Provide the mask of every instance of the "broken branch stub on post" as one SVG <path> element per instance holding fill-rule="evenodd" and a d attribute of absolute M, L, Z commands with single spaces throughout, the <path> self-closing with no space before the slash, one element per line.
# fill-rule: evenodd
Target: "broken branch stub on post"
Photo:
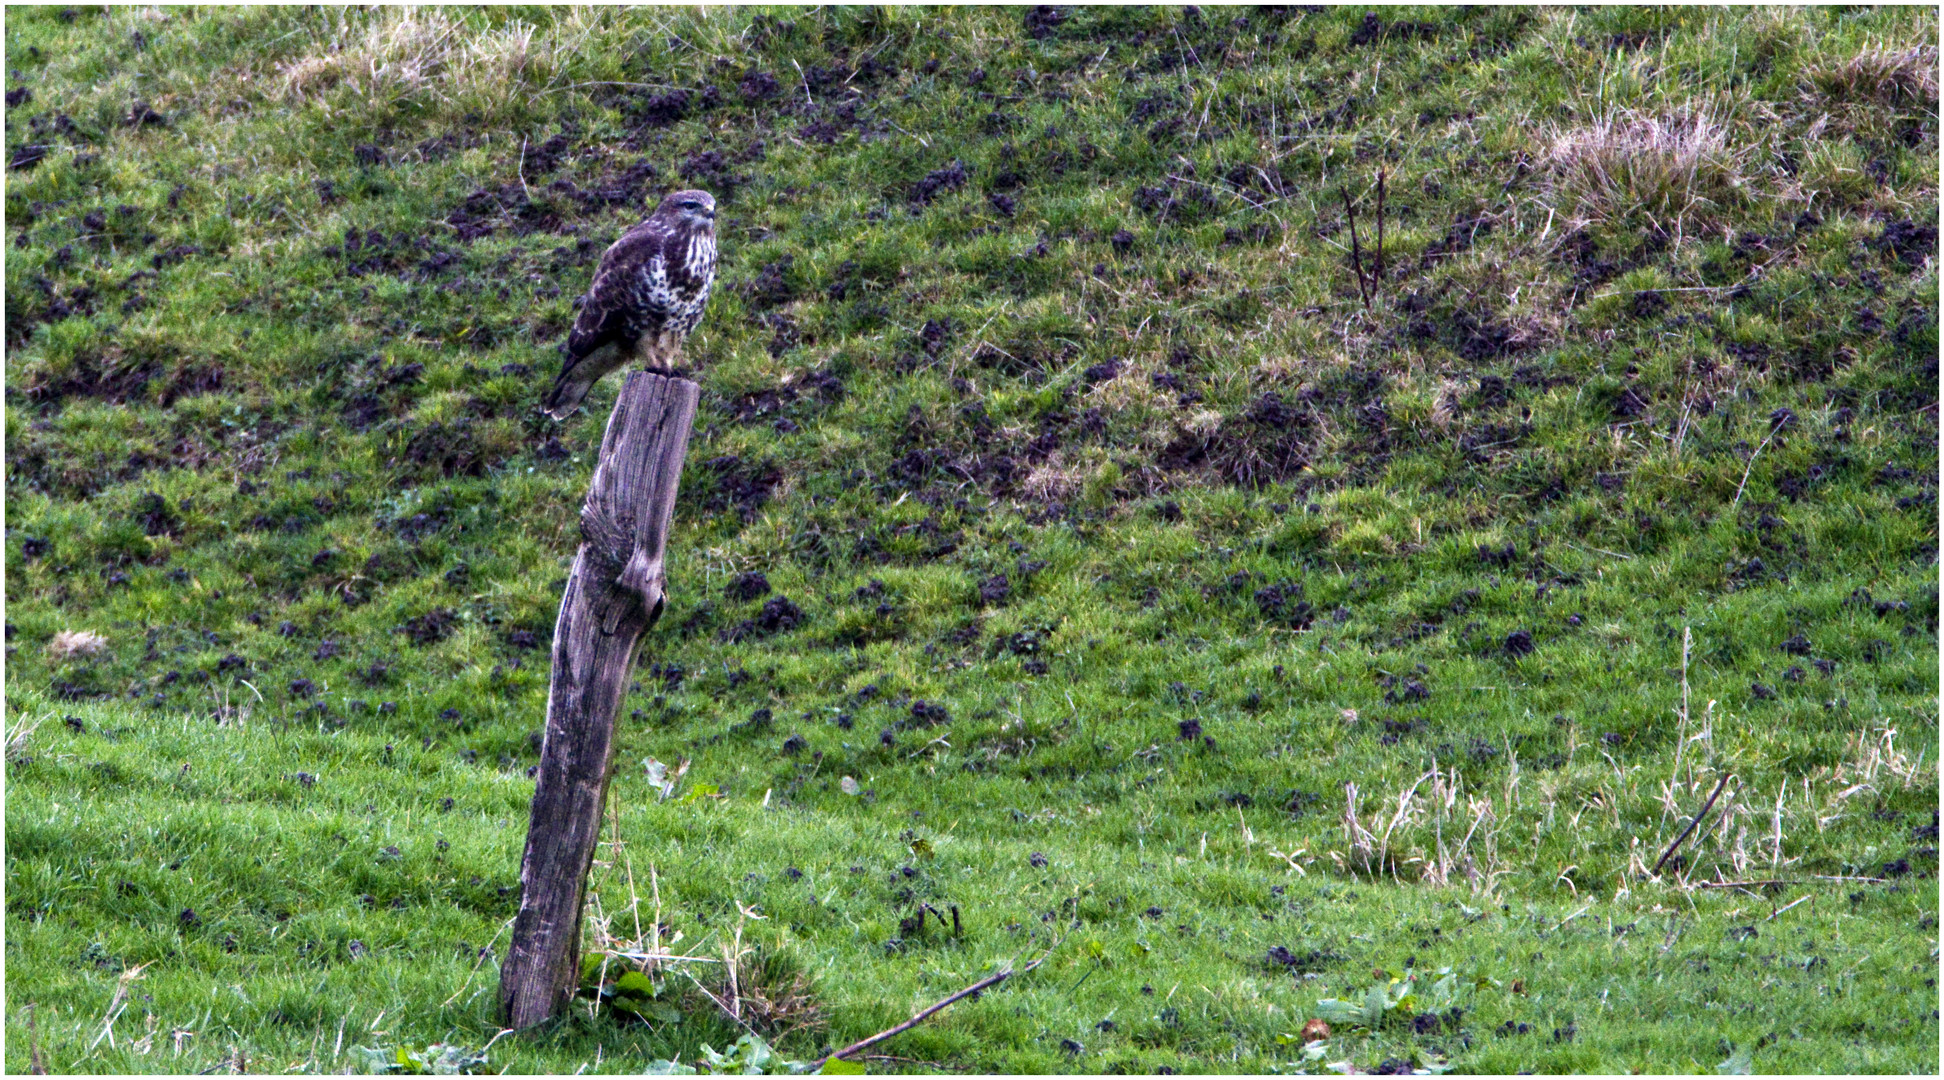
<path fill-rule="evenodd" d="M 521 1030 L 559 1014 L 572 997 L 579 979 L 579 932 L 586 880 L 600 831 L 613 743 L 614 720 L 634 667 L 641 638 L 659 617 L 665 596 L 664 550 L 699 392 L 694 382 L 636 371 L 628 376 L 609 420 L 581 516 L 582 541 L 564 592 L 555 631 L 546 724 L 521 874 L 520 904 L 501 976 L 500 1009 L 504 1026 Z"/>

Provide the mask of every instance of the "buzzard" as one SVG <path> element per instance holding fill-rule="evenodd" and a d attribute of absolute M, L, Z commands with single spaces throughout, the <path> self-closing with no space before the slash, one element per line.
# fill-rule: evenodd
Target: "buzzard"
<path fill-rule="evenodd" d="M 651 371 L 670 375 L 683 343 L 702 318 L 716 272 L 715 199 L 703 190 L 682 190 L 666 196 L 652 215 L 631 229 L 603 253 L 563 350 L 563 369 L 542 404 L 548 415 L 560 420 L 577 407 L 597 380 L 632 360 Z"/>

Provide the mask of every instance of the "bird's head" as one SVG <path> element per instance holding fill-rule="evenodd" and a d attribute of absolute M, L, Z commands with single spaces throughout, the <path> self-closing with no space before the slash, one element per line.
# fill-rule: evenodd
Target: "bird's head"
<path fill-rule="evenodd" d="M 664 197 L 657 210 L 657 215 L 675 218 L 694 230 L 712 232 L 716 215 L 715 200 L 709 192 L 698 190 L 685 190 L 672 193 Z"/>

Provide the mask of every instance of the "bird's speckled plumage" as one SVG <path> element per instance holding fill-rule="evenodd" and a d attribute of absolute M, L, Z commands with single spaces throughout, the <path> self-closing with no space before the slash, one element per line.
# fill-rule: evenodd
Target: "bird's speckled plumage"
<path fill-rule="evenodd" d="M 626 233 L 603 253 L 563 350 L 563 370 L 544 402 L 545 411 L 560 420 L 580 404 L 594 382 L 633 360 L 652 370 L 671 371 L 684 341 L 701 320 L 715 276 L 717 251 L 714 230 L 715 200 L 707 192 L 686 189 L 666 196 L 652 215 Z"/>

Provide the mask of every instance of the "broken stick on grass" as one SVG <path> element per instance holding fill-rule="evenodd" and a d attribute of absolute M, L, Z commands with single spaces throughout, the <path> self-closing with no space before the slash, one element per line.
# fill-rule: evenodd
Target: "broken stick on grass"
<path fill-rule="evenodd" d="M 807 1071 L 816 1072 L 832 1059 L 839 1059 L 855 1054 L 913 1028 L 937 1012 L 962 999 L 976 994 L 1017 974 L 1024 974 L 1036 969 L 1057 947 L 1057 941 L 1045 953 L 1017 971 L 1009 967 L 978 981 L 914 1015 L 905 1022 L 813 1061 Z"/>
<path fill-rule="evenodd" d="M 1654 866 L 1651 872 L 1656 875 L 1676 850 L 1695 830 L 1701 821 L 1709 812 L 1726 785 L 1732 774 L 1724 774 L 1709 797 L 1686 827 L 1669 846 Z"/>

